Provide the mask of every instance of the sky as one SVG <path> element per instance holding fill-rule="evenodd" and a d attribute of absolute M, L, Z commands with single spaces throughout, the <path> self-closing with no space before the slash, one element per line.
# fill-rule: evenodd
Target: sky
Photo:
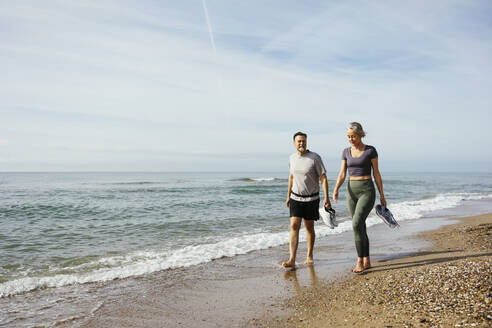
<path fill-rule="evenodd" d="M 487 0 L 406 1 L 262 0 L 235 1 L 217 0 L 23 1 L 0 0 L 0 171 L 271 171 L 288 172 L 288 155 L 293 152 L 292 135 L 299 130 L 308 134 L 308 148 L 321 155 L 328 171 L 338 171 L 342 149 L 348 146 L 346 128 L 350 121 L 360 121 L 367 133 L 364 142 L 377 147 L 381 171 L 492 171 L 491 109 L 492 105 L 492 2 Z"/>

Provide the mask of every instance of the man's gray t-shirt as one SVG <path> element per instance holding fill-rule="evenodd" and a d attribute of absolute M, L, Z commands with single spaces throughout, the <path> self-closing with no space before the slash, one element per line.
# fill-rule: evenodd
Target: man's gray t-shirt
<path fill-rule="evenodd" d="M 290 196 L 293 200 L 306 202 L 319 199 L 319 195 L 308 197 L 300 197 L 293 194 L 293 193 L 304 196 L 319 193 L 320 176 L 326 173 L 321 157 L 315 152 L 308 151 L 301 156 L 296 152 L 291 155 L 289 159 L 289 166 L 290 172 L 293 176 L 292 192 Z"/>

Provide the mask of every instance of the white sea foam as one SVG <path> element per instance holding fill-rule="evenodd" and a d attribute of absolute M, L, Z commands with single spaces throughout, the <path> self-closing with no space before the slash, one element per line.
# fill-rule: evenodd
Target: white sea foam
<path fill-rule="evenodd" d="M 223 257 L 229 257 L 247 253 L 254 250 L 264 249 L 284 244 L 288 237 L 288 231 L 278 233 L 260 233 L 231 238 L 219 242 L 202 245 L 191 245 L 178 250 L 159 252 L 154 251 L 142 252 L 137 252 L 124 256 L 105 258 L 100 260 L 96 263 L 86 264 L 85 267 L 90 266 L 112 265 L 114 266 L 100 268 L 89 272 L 69 274 L 59 274 L 42 277 L 27 277 L 9 281 L 0 285 L 0 297 L 9 296 L 41 288 L 56 287 L 93 282 L 97 282 L 142 275 L 171 268 L 186 267 L 203 263 Z"/>
<path fill-rule="evenodd" d="M 263 182 L 270 181 L 274 181 L 275 179 L 276 178 L 269 177 L 267 178 L 251 178 L 252 181 Z"/>
<path fill-rule="evenodd" d="M 465 201 L 476 200 L 492 199 L 492 193 L 448 193 L 446 194 L 439 194 L 434 197 L 419 200 L 396 203 L 388 205 L 396 220 L 399 222 L 407 220 L 418 219 L 425 215 L 429 215 L 433 212 L 446 209 L 457 207 Z M 382 223 L 382 220 L 376 216 L 373 210 L 365 223 L 369 226 L 376 224 Z"/>
<path fill-rule="evenodd" d="M 191 245 L 177 250 L 145 251 L 134 252 L 125 256 L 116 256 L 104 258 L 81 266 L 63 269 L 75 272 L 71 274 L 57 274 L 41 277 L 26 277 L 13 280 L 0 284 L 0 298 L 30 291 L 41 288 L 57 287 L 94 282 L 98 282 L 147 274 L 166 269 L 191 266 L 207 262 L 223 257 L 230 257 L 258 250 L 282 245 L 288 242 L 289 232 L 284 232 L 257 232 L 206 244 L 198 245 Z M 483 194 L 463 193 L 449 193 L 426 199 L 388 204 L 397 221 L 402 221 L 421 218 L 425 213 L 455 207 L 468 200 L 492 199 L 492 193 Z M 317 233 L 319 237 L 346 232 L 352 229 L 350 220 L 339 222 L 339 226 L 334 229 L 321 225 L 317 226 Z M 372 213 L 366 222 L 368 226 L 382 223 L 382 221 Z M 301 234 L 300 239 L 304 240 L 304 234 Z"/>

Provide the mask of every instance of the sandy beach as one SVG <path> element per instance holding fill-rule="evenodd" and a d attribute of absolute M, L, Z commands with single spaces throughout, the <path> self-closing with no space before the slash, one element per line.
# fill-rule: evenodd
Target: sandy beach
<path fill-rule="evenodd" d="M 295 296 L 285 301 L 284 306 L 288 314 L 279 316 L 268 316 L 250 321 L 249 325 L 257 327 L 332 327 L 353 326 L 376 327 L 490 327 L 492 319 L 492 227 L 492 213 L 480 216 L 461 218 L 460 223 L 446 226 L 437 230 L 420 233 L 419 237 L 431 242 L 433 246 L 425 250 L 395 259 L 373 261 L 373 268 L 360 275 L 353 274 L 333 282 L 320 282 L 314 286 L 300 287 Z"/>

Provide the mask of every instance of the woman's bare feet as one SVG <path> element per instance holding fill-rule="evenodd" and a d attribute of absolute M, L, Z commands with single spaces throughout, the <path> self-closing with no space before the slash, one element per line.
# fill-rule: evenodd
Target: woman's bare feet
<path fill-rule="evenodd" d="M 363 272 L 365 268 L 364 267 L 362 258 L 358 258 L 358 260 L 356 266 L 352 271 L 354 273 L 361 273 Z"/>
<path fill-rule="evenodd" d="M 314 263 L 313 259 L 308 257 L 305 262 L 305 264 L 309 265 L 313 265 Z"/>
<path fill-rule="evenodd" d="M 368 257 L 364 257 L 363 260 L 363 269 L 366 270 L 372 268 L 370 261 L 370 258 Z"/>

